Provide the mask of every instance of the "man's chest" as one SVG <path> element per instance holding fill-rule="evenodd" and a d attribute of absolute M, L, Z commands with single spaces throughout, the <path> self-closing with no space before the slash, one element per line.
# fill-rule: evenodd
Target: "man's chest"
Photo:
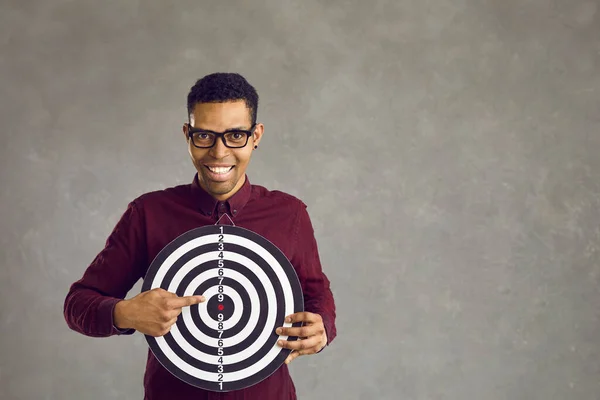
<path fill-rule="evenodd" d="M 199 236 L 190 233 L 198 228 L 209 227 L 216 227 L 218 232 L 218 226 L 234 226 L 250 232 L 242 237 L 236 238 L 236 248 L 245 252 L 268 248 L 270 252 L 282 252 L 287 259 L 291 259 L 293 254 L 295 241 L 294 216 L 289 214 L 274 210 L 262 209 L 255 210 L 251 209 L 246 210 L 237 217 L 219 216 L 210 217 L 194 210 L 173 208 L 165 217 L 147 220 L 145 229 L 146 257 L 146 270 L 153 261 L 164 258 L 165 252 L 171 252 L 176 248 L 187 245 L 188 251 L 202 252 L 201 246 L 193 243 L 203 243 L 200 241 L 192 242 L 192 238 Z M 217 250 L 219 245 L 218 240 L 212 240 L 212 246 Z M 230 234 L 231 241 L 233 245 L 233 236 Z"/>

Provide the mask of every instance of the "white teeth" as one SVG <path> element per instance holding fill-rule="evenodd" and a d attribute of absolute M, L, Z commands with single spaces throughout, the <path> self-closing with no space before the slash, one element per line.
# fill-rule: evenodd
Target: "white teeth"
<path fill-rule="evenodd" d="M 230 167 L 208 167 L 211 172 L 219 174 L 223 174 L 228 172 L 234 167 L 232 166 Z"/>

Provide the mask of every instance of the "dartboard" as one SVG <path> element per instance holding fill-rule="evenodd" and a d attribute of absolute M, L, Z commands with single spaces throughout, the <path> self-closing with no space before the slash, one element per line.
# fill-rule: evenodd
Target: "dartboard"
<path fill-rule="evenodd" d="M 161 250 L 151 264 L 144 279 L 142 291 L 160 288 L 181 296 L 204 295 L 206 302 L 183 308 L 178 320 L 164 336 L 156 337 L 145 335 L 150 349 L 161 364 L 171 373 L 188 384 L 208 390 L 222 392 L 242 389 L 260 382 L 276 371 L 283 363 L 291 351 L 276 345 L 279 339 L 294 341 L 299 338 L 276 335 L 275 329 L 280 326 L 301 326 L 283 321 L 286 316 L 303 310 L 303 296 L 300 283 L 293 267 L 282 251 L 264 237 L 248 229 L 229 225 L 211 225 L 193 229 L 176 238 Z"/>

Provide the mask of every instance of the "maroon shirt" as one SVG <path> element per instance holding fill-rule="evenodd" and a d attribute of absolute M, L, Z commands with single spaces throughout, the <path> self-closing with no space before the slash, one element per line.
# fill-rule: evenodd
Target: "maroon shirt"
<path fill-rule="evenodd" d="M 97 255 L 80 280 L 72 285 L 64 303 L 64 316 L 70 328 L 87 336 L 98 337 L 134 334 L 134 330 L 119 330 L 113 326 L 113 310 L 116 303 L 125 297 L 138 280 L 144 277 L 147 269 L 157 254 L 171 241 L 188 230 L 215 223 L 227 212 L 235 225 L 254 231 L 274 243 L 287 257 L 295 268 L 303 290 L 305 310 L 322 315 L 329 345 L 336 335 L 334 301 L 328 279 L 322 270 L 313 228 L 304 203 L 295 197 L 280 191 L 270 191 L 261 186 L 251 185 L 247 176 L 243 187 L 225 203 L 217 201 L 199 186 L 196 175 L 192 183 L 144 194 L 131 202 L 107 240 L 104 249 Z M 168 372 L 149 350 L 144 378 L 145 400 L 186 400 L 221 399 L 225 400 L 244 399 L 279 400 L 296 399 L 295 389 L 287 365 L 283 364 L 275 373 L 253 386 L 237 391 L 221 393 L 206 391 L 183 382 Z M 231 223 L 225 215 L 220 223 Z"/>

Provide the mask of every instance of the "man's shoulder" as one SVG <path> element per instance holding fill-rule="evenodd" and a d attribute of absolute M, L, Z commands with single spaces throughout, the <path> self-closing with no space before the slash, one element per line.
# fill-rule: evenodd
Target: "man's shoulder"
<path fill-rule="evenodd" d="M 281 190 L 273 189 L 269 189 L 262 185 L 252 184 L 252 197 L 260 201 L 266 201 L 279 204 L 280 205 L 285 205 L 293 208 L 301 207 L 306 208 L 306 205 L 302 199 L 290 193 Z"/>

